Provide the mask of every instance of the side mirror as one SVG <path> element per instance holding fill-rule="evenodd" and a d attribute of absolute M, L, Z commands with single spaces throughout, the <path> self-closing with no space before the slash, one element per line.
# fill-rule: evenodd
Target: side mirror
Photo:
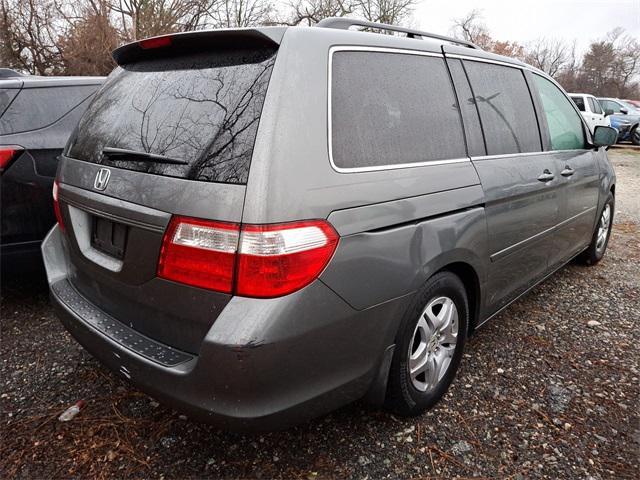
<path fill-rule="evenodd" d="M 608 126 L 596 126 L 594 131 L 593 138 L 593 145 L 596 147 L 605 147 L 613 145 L 617 142 L 618 136 L 618 131 L 616 128 Z"/>
<path fill-rule="evenodd" d="M 628 115 L 628 109 L 623 107 L 620 110 L 621 113 L 626 115 L 627 113 Z"/>
<path fill-rule="evenodd" d="M 605 116 L 613 115 L 614 113 L 612 109 L 604 109 L 604 112 Z"/>

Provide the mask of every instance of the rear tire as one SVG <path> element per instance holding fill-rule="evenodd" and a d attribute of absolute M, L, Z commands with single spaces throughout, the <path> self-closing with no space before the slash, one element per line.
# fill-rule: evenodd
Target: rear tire
<path fill-rule="evenodd" d="M 396 345 L 390 369 L 385 407 L 400 416 L 414 416 L 419 415 L 436 404 L 446 392 L 456 374 L 463 352 L 469 320 L 469 311 L 466 291 L 462 282 L 455 274 L 446 271 L 434 274 L 418 292 L 412 304 L 403 317 L 396 339 Z"/>
<path fill-rule="evenodd" d="M 640 146 L 640 127 L 639 125 L 631 134 L 631 140 L 634 145 Z"/>
<path fill-rule="evenodd" d="M 603 258 L 607 248 L 611 230 L 613 223 L 615 200 L 613 194 L 609 192 L 599 215 L 595 230 L 593 234 L 591 242 L 589 246 L 578 258 L 580 262 L 586 265 L 595 265 Z"/>

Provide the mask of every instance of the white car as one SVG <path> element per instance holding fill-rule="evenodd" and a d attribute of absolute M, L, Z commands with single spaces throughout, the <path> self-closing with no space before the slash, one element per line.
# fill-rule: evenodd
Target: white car
<path fill-rule="evenodd" d="M 593 133 L 595 127 L 601 125 L 610 126 L 610 120 L 606 115 L 598 100 L 593 95 L 578 93 L 570 93 L 569 95 L 580 111 L 591 131 Z"/>

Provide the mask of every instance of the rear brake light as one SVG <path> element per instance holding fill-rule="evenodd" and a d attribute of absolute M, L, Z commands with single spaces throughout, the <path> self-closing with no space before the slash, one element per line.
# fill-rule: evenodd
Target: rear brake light
<path fill-rule="evenodd" d="M 165 235 L 161 251 L 158 268 L 158 276 L 164 278 L 186 284 L 227 293 L 232 293 L 236 254 L 239 235 L 239 228 L 237 224 L 206 221 L 190 218 L 173 216 Z"/>
<path fill-rule="evenodd" d="M 302 288 L 317 278 L 330 260 L 338 243 L 338 235 L 330 224 L 325 221 L 316 220 L 273 225 L 245 225 L 240 228 L 237 224 L 207 221 L 183 217 L 173 217 L 164 238 L 158 268 L 158 277 L 213 290 L 245 296 L 266 298 L 286 295 Z"/>
<path fill-rule="evenodd" d="M 65 227 L 63 221 L 60 208 L 59 199 L 59 183 L 56 179 L 53 184 L 53 191 L 52 189 L 53 199 L 54 213 L 58 224 L 61 231 L 65 232 Z"/>
<path fill-rule="evenodd" d="M 23 150 L 21 147 L 13 146 L 0 146 L 0 170 L 6 169 L 10 164 L 18 155 Z"/>
<path fill-rule="evenodd" d="M 162 48 L 166 47 L 171 46 L 172 42 L 172 36 L 160 36 L 139 41 L 138 44 L 141 48 L 146 50 L 153 49 Z"/>
<path fill-rule="evenodd" d="M 334 253 L 338 240 L 338 235 L 328 223 L 323 221 L 306 221 L 287 224 L 260 226 L 250 225 L 243 227 L 240 243 L 237 280 L 237 295 L 254 297 L 273 297 L 288 294 L 305 286 L 318 277 Z"/>

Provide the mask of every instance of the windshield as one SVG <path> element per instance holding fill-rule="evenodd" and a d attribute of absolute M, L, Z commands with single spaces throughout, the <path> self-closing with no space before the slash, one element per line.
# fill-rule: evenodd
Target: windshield
<path fill-rule="evenodd" d="M 69 157 L 110 166 L 155 174 L 201 181 L 245 184 L 247 180 L 250 161 L 258 125 L 270 75 L 275 59 L 275 51 L 262 49 L 215 53 L 199 53 L 177 57 L 148 60 L 118 67 L 109 77 L 83 117 L 67 148 Z M 104 155 L 105 148 L 127 150 L 177 159 L 181 162 L 171 163 L 145 161 L 142 155 Z"/>

